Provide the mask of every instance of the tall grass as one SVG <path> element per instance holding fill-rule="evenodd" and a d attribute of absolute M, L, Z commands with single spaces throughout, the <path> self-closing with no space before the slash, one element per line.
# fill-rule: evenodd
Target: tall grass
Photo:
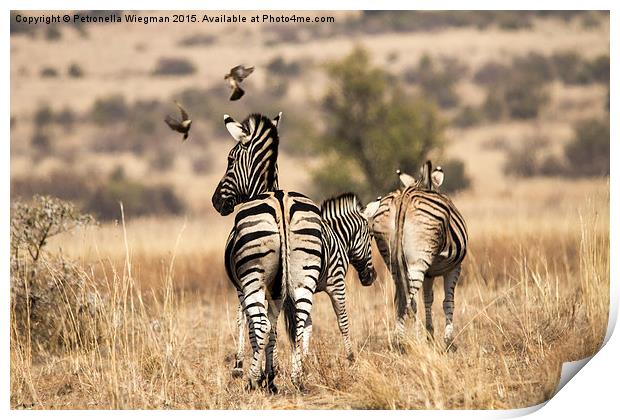
<path fill-rule="evenodd" d="M 235 345 L 235 313 L 236 297 L 224 274 L 221 249 L 206 254 L 193 253 L 184 238 L 185 227 L 177 225 L 176 239 L 168 244 L 169 253 L 154 251 L 150 255 L 144 246 L 134 255 L 134 243 L 124 220 L 114 228 L 123 239 L 124 253 L 97 255 L 81 262 L 80 274 L 100 303 L 97 310 L 81 313 L 66 300 L 66 319 L 58 320 L 59 326 L 79 318 L 81 322 L 72 331 L 76 345 L 64 346 L 53 353 L 31 346 L 30 327 L 24 331 L 11 328 L 11 407 L 16 408 L 489 408 L 496 409 L 531 406 L 551 397 L 558 381 L 561 363 L 592 355 L 600 346 L 606 330 L 609 298 L 609 194 L 580 204 L 578 211 L 550 222 L 548 217 L 527 215 L 483 225 L 473 219 L 470 224 L 471 246 L 457 290 L 455 317 L 457 352 L 449 352 L 425 339 L 421 308 L 417 322 L 408 325 L 408 342 L 406 355 L 391 350 L 389 344 L 394 323 L 393 284 L 380 260 L 376 259 L 381 278 L 370 288 L 362 288 L 354 274 L 347 277 L 348 303 L 356 361 L 349 365 L 328 297 L 319 293 L 313 310 L 314 330 L 310 356 L 304 361 L 308 392 L 300 395 L 289 381 L 290 351 L 282 333 L 279 340 L 280 373 L 277 380 L 281 393 L 274 397 L 262 391 L 245 392 L 245 382 L 230 376 Z M 443 334 L 442 281 L 436 278 L 434 316 L 436 336 Z M 163 236 L 154 228 L 150 232 L 153 243 Z M 98 244 L 95 234 L 95 249 L 110 249 L 104 244 Z"/>

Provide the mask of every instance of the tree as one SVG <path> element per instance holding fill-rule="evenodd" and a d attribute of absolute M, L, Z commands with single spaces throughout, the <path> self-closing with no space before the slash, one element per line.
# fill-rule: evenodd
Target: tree
<path fill-rule="evenodd" d="M 371 65 L 370 58 L 365 50 L 358 47 L 342 60 L 328 64 L 327 72 L 331 82 L 323 101 L 323 109 L 326 115 L 326 131 L 319 141 L 328 157 L 326 164 L 315 173 L 315 182 L 322 196 L 339 193 L 345 188 L 357 192 L 366 200 L 385 193 L 397 185 L 396 169 L 416 173 L 429 151 L 441 143 L 444 125 L 432 103 L 408 97 L 398 83 L 384 71 Z"/>

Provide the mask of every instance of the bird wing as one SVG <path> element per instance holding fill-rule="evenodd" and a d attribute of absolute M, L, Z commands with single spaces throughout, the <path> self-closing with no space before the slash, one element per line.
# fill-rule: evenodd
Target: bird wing
<path fill-rule="evenodd" d="M 180 111 L 182 118 L 181 122 L 182 121 L 185 121 L 189 119 L 189 117 L 187 113 L 181 106 L 178 102 L 175 101 L 176 104 Z"/>
<path fill-rule="evenodd" d="M 243 71 L 242 76 L 244 78 L 248 77 L 254 70 L 254 67 L 248 67 L 246 68 L 242 68 Z"/>
<path fill-rule="evenodd" d="M 245 93 L 244 90 L 237 86 L 233 91 L 230 97 L 230 100 L 233 101 L 240 99 L 244 94 Z"/>
<path fill-rule="evenodd" d="M 173 130 L 181 132 L 182 128 L 181 123 L 177 120 L 169 115 L 167 115 L 164 120 L 167 125 Z"/>
<path fill-rule="evenodd" d="M 231 74 L 237 79 L 242 80 L 248 76 L 254 71 L 254 67 L 250 67 L 246 68 L 242 65 L 238 65 L 231 69 Z"/>

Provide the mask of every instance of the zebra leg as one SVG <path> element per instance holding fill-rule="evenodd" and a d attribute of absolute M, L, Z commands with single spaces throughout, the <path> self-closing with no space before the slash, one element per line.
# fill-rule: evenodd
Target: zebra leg
<path fill-rule="evenodd" d="M 423 285 L 424 298 L 425 310 L 425 325 L 429 340 L 432 340 L 434 335 L 434 330 L 432 316 L 432 306 L 434 298 L 433 287 L 434 277 L 426 276 Z"/>
<path fill-rule="evenodd" d="M 313 299 L 313 294 L 308 288 L 301 286 L 303 287 L 297 287 L 293 292 L 295 307 L 296 331 L 295 343 L 292 352 L 292 362 L 291 377 L 292 381 L 300 390 L 304 390 L 302 365 L 303 353 L 302 349 L 304 332 L 306 323 L 311 311 Z"/>
<path fill-rule="evenodd" d="M 250 324 L 251 338 L 255 343 L 253 343 L 253 356 L 249 371 L 249 379 L 248 388 L 251 390 L 256 388 L 260 381 L 261 373 L 261 366 L 271 329 L 271 324 L 268 318 L 265 306 L 265 292 L 262 287 L 253 291 L 253 293 L 247 293 L 250 291 L 244 290 L 245 302 L 244 300 L 245 314 L 251 321 Z"/>
<path fill-rule="evenodd" d="M 354 355 L 350 338 L 349 329 L 349 322 L 346 307 L 345 294 L 337 294 L 330 290 L 326 290 L 330 297 L 334 311 L 336 315 L 339 328 L 343 338 L 347 358 L 350 362 L 354 362 Z"/>
<path fill-rule="evenodd" d="M 303 337 L 302 348 L 303 356 L 305 357 L 308 355 L 309 351 L 309 344 L 312 333 L 312 319 L 311 315 L 307 317 L 306 323 L 304 329 L 304 333 Z"/>
<path fill-rule="evenodd" d="M 267 382 L 266 384 L 270 392 L 276 394 L 278 390 L 274 382 L 278 369 L 277 351 L 276 347 L 277 341 L 277 322 L 282 303 L 281 299 L 270 303 L 268 313 L 269 320 L 271 325 L 271 330 L 269 336 L 269 341 L 266 348 L 266 356 L 265 369 Z"/>
<path fill-rule="evenodd" d="M 428 268 L 428 264 L 425 263 L 423 259 L 420 259 L 407 267 L 407 272 L 409 304 L 412 310 L 413 314 L 414 328 L 417 334 L 418 330 L 416 322 L 417 302 L 417 297 L 419 289 L 421 288 L 424 282 L 425 274 Z"/>
<path fill-rule="evenodd" d="M 448 350 L 456 351 L 457 347 L 453 342 L 453 324 L 454 302 L 454 291 L 460 275 L 461 270 L 461 266 L 460 264 L 444 276 L 444 295 L 443 307 L 446 320 L 446 325 L 444 333 L 444 340 Z"/>
<path fill-rule="evenodd" d="M 242 304 L 238 304 L 237 317 L 238 338 L 237 343 L 237 351 L 235 359 L 235 364 L 232 370 L 232 377 L 239 378 L 243 376 L 243 367 L 244 355 L 245 339 L 247 332 L 247 328 L 246 318 L 244 313 Z M 240 300 L 243 298 L 240 296 Z"/>

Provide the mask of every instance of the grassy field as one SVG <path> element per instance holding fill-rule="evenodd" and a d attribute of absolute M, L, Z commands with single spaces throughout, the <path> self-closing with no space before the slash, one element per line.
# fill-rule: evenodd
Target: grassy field
<path fill-rule="evenodd" d="M 554 54 L 571 52 L 584 63 L 609 54 L 609 13 L 582 13 L 572 17 L 536 15 L 524 26 L 498 21 L 486 26 L 444 24 L 431 29 L 393 31 L 386 20 L 375 32 L 359 12 L 334 12 L 337 26 L 220 25 L 87 25 L 82 32 L 62 24 L 55 35 L 42 30 L 11 34 L 11 167 L 12 198 L 44 190 L 85 206 L 99 189 L 167 186 L 185 203 L 177 215 L 161 211 L 138 217 L 128 209 L 125 222 L 119 219 L 52 238 L 41 269 L 48 275 L 44 289 L 56 294 L 58 317 L 45 325 L 18 326 L 16 312 L 11 313 L 11 408 L 84 408 L 518 408 L 548 400 L 558 382 L 561 362 L 590 356 L 599 348 L 606 331 L 609 296 L 609 177 L 583 177 L 578 172 L 516 177 L 505 172 L 515 147 L 537 144 L 560 158 L 575 135 L 574 125 L 586 117 L 608 121 L 608 79 L 573 84 L 554 77 L 543 85 L 549 97 L 534 118 L 480 119 L 469 125 L 453 122 L 467 106 L 480 110 L 495 86 L 476 81 L 476 75 L 488 65 L 508 65 L 532 53 L 544 56 L 549 63 Z M 246 112 L 284 111 L 278 164 L 281 187 L 319 197 L 321 192 L 311 174 L 325 159 L 313 142 L 325 124 L 322 102 L 329 82 L 324 65 L 347 56 L 356 45 L 366 48 L 373 64 L 401 82 L 405 95 L 421 95 L 419 83 L 405 81 L 424 56 L 460 69 L 453 82 L 459 105 L 437 109 L 446 125 L 441 146 L 432 150 L 430 158 L 438 166 L 455 157 L 463 161 L 470 187 L 450 196 L 467 220 L 471 244 L 456 293 L 455 324 L 457 351 L 449 354 L 425 340 L 422 321 L 408 327 L 408 351 L 403 356 L 389 346 L 394 325 L 393 283 L 375 248 L 379 278 L 372 287 L 362 287 L 353 273 L 347 278 L 348 306 L 356 361 L 349 365 L 328 296 L 317 294 L 313 311 L 314 330 L 310 356 L 305 362 L 307 393 L 298 393 L 290 382 L 290 349 L 282 327 L 279 341 L 281 372 L 277 380 L 280 395 L 244 391 L 245 381 L 231 377 L 236 341 L 236 296 L 224 273 L 223 248 L 233 217 L 221 218 L 212 207 L 211 196 L 224 171 L 231 141 L 221 124 L 224 112 L 241 120 Z M 184 143 L 162 123 L 164 114 L 175 111 L 172 99 L 191 98 L 197 113 L 189 142 Z M 229 103 L 222 75 L 241 61 L 258 69 L 243 85 L 248 93 L 241 102 Z M 282 77 L 287 87 L 280 97 L 273 95 L 269 67 L 277 58 L 299 70 Z M 196 69 L 192 74 L 156 75 L 161 59 L 184 60 Z M 111 111 L 122 114 L 104 123 L 97 122 L 97 104 L 119 94 L 122 104 Z M 443 334 L 442 281 L 435 281 L 434 321 L 437 337 Z M 79 287 L 64 287 L 56 260 L 61 257 L 76 264 L 69 268 Z M 114 182 L 113 173 L 124 172 L 125 183 Z M 36 336 L 44 326 L 52 340 Z M 535 77 L 545 66 L 526 68 Z M 78 76 L 71 74 L 72 65 L 80 68 Z M 164 12 L 143 12 L 146 17 Z"/>
<path fill-rule="evenodd" d="M 385 266 L 376 258 L 381 278 L 372 286 L 364 289 L 353 274 L 348 279 L 348 304 L 356 362 L 348 364 L 328 296 L 318 294 L 313 315 L 315 322 L 310 356 L 305 363 L 307 393 L 298 393 L 289 381 L 289 346 L 283 330 L 279 336 L 281 371 L 278 381 L 280 395 L 244 391 L 245 380 L 233 379 L 230 374 L 235 346 L 235 310 L 237 299 L 223 272 L 221 249 L 206 251 L 205 238 L 217 219 L 198 221 L 128 221 L 125 230 L 122 224 L 104 226 L 57 239 L 50 247 L 82 260 L 87 289 L 99 297 L 100 309 L 81 320 L 97 332 L 80 347 L 63 349 L 59 354 L 29 353 L 29 337 L 14 334 L 11 347 L 11 406 L 15 408 L 483 408 L 515 408 L 538 404 L 551 396 L 558 380 L 561 362 L 590 356 L 599 348 L 606 330 L 609 295 L 609 236 L 608 182 L 599 180 L 574 191 L 574 204 L 561 210 L 537 200 L 541 206 L 523 207 L 546 190 L 536 185 L 513 196 L 513 205 L 485 213 L 479 201 L 462 197 L 460 203 L 468 220 L 472 246 L 456 294 L 456 353 L 447 353 L 425 341 L 422 323 L 410 326 L 408 351 L 403 356 L 389 346 L 394 320 L 393 285 Z M 438 335 L 443 326 L 441 281 L 436 282 L 434 318 Z M 67 307 L 67 319 L 78 316 L 75 308 Z M 91 243 L 80 251 L 75 242 Z M 201 224 L 206 235 L 195 235 Z M 106 253 L 112 247 L 119 252 Z"/>

